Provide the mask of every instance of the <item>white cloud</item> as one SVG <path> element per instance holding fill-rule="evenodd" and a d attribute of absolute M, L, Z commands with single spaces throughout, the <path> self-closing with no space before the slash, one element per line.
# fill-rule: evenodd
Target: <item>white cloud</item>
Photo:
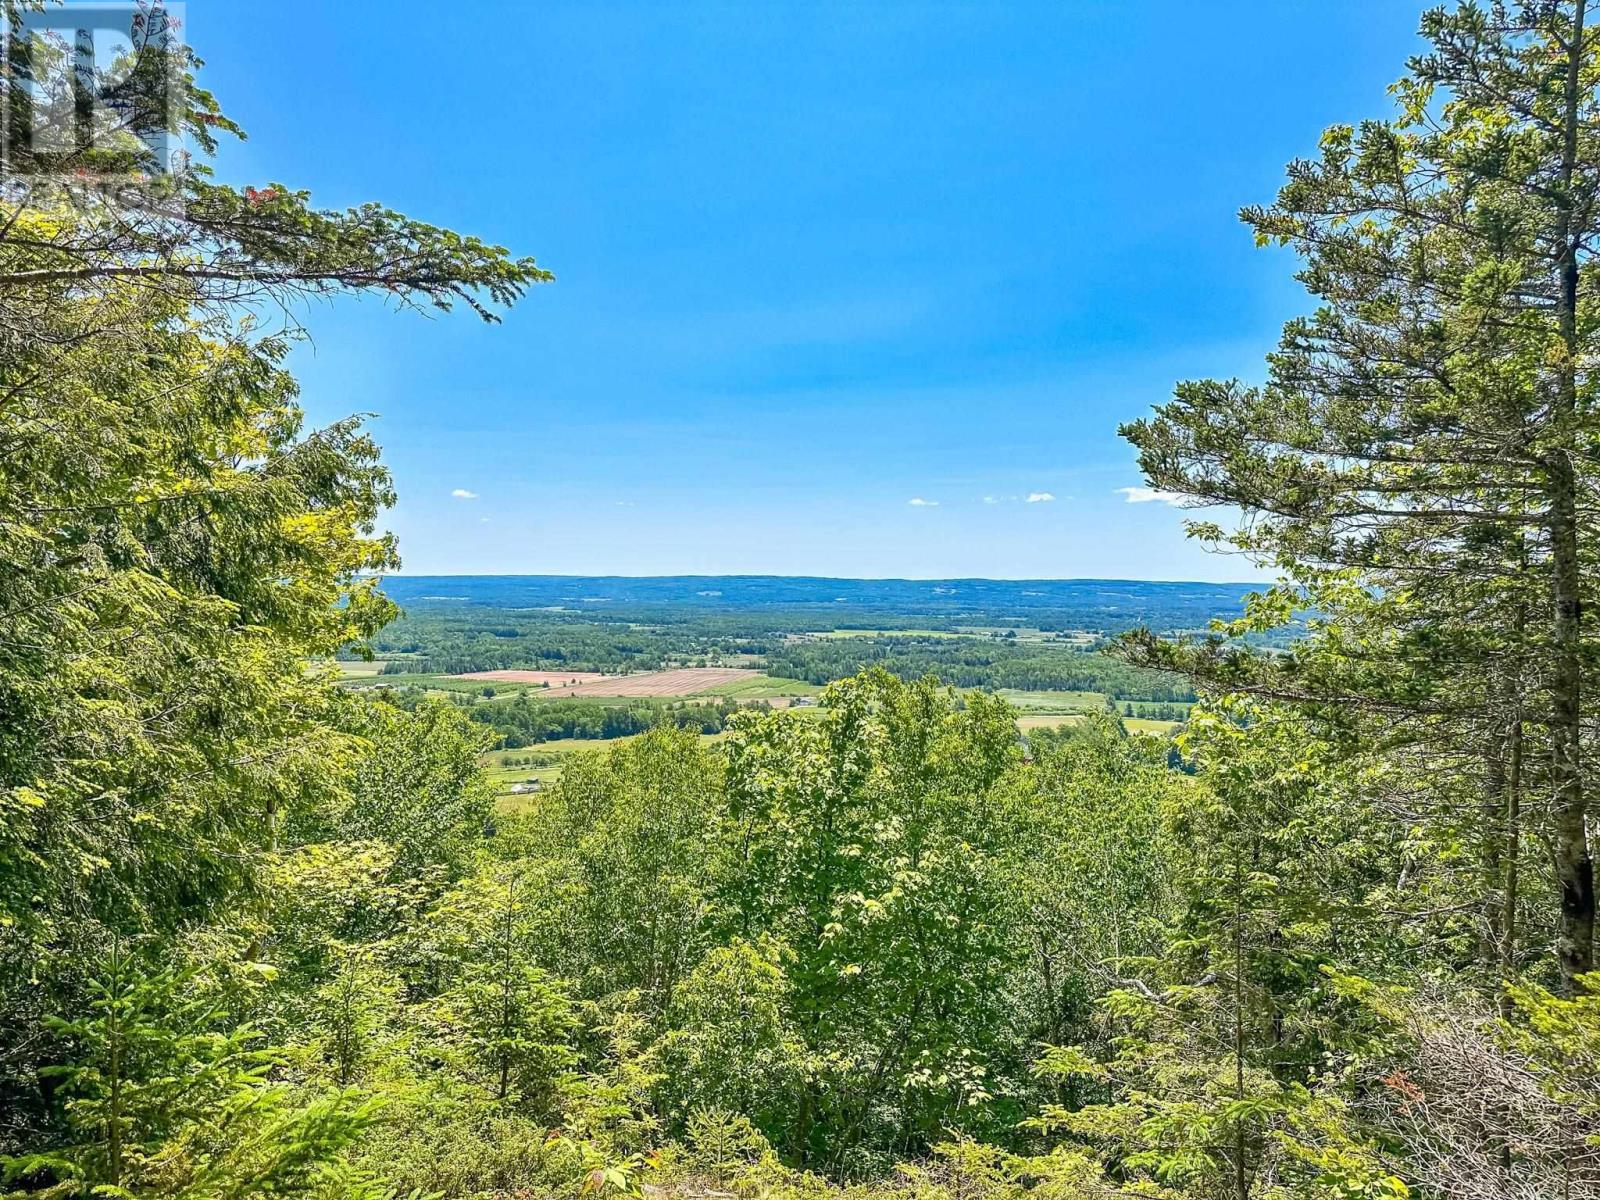
<path fill-rule="evenodd" d="M 1046 492 L 1030 492 L 1025 499 L 1028 504 L 1050 502 L 1055 501 L 1055 497 L 1052 493 Z"/>
<path fill-rule="evenodd" d="M 1128 503 L 1162 502 L 1171 505 L 1181 504 L 1185 497 L 1180 493 L 1140 486 L 1118 488 L 1117 491 L 1124 496 Z"/>
<path fill-rule="evenodd" d="M 982 502 L 987 505 L 995 505 L 999 503 L 999 499 L 991 495 L 987 495 L 982 498 Z"/>
<path fill-rule="evenodd" d="M 636 502 L 631 500 L 619 500 L 615 502 L 617 507 L 636 507 Z"/>
<path fill-rule="evenodd" d="M 938 500 L 930 500 L 919 497 L 915 497 L 908 501 L 909 505 L 915 507 L 935 507 L 939 506 Z"/>
<path fill-rule="evenodd" d="M 451 497 L 462 500 L 472 500 L 478 498 L 477 493 L 464 488 L 459 488 L 452 489 Z"/>

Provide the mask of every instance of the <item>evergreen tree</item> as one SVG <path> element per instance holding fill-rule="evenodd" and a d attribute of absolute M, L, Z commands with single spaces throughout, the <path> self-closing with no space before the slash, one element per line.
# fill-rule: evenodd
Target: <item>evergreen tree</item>
<path fill-rule="evenodd" d="M 1593 505 L 1594 272 L 1587 248 L 1600 220 L 1600 58 L 1584 0 L 1534 0 L 1431 11 L 1423 20 L 1431 44 L 1396 87 L 1397 117 L 1327 130 L 1319 160 L 1295 163 L 1276 204 L 1243 213 L 1261 241 L 1292 246 L 1305 262 L 1300 278 L 1321 303 L 1314 316 L 1290 322 L 1262 387 L 1215 381 L 1185 383 L 1155 417 L 1126 427 L 1152 485 L 1244 510 L 1245 524 L 1226 541 L 1285 570 L 1303 592 L 1291 598 L 1340 617 L 1313 655 L 1253 666 L 1226 654 L 1181 655 L 1144 645 L 1145 661 L 1190 667 L 1226 685 L 1405 720 L 1462 766 L 1482 763 L 1483 817 L 1499 830 L 1501 870 L 1517 863 L 1523 796 L 1553 847 L 1559 969 L 1570 987 L 1594 965 L 1594 878 L 1588 843 L 1582 732 L 1591 635 L 1583 613 L 1585 562 L 1594 552 L 1581 516 Z M 1281 600 L 1257 610 L 1263 620 L 1287 612 Z M 1223 541 L 1216 525 L 1198 525 L 1200 535 Z"/>

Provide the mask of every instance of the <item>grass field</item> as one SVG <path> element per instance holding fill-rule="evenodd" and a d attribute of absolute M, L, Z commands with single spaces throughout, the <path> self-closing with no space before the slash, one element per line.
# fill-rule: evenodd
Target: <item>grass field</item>
<path fill-rule="evenodd" d="M 1029 691 L 1017 689 L 1001 689 L 996 694 L 1025 714 L 1044 713 L 1078 713 L 1104 710 L 1108 698 L 1104 693 L 1080 691 Z"/>
<path fill-rule="evenodd" d="M 1032 729 L 1047 728 L 1055 728 L 1060 726 L 1074 724 L 1084 719 L 1086 713 L 1074 713 L 1045 714 L 1020 716 L 1017 720 L 1017 727 L 1024 732 Z"/>
<path fill-rule="evenodd" d="M 306 672 L 313 675 L 320 674 L 332 666 L 343 679 L 367 679 L 377 676 L 384 668 L 386 664 L 383 660 L 365 661 L 354 661 L 319 659 L 313 659 L 306 665 Z"/>
<path fill-rule="evenodd" d="M 764 675 L 751 678 L 735 680 L 708 688 L 701 695 L 722 697 L 745 701 L 802 696 L 813 696 L 822 692 L 822 687 L 808 682 Z"/>
<path fill-rule="evenodd" d="M 1182 722 L 1129 717 L 1123 717 L 1123 724 L 1130 732 L 1160 735 L 1164 736 L 1169 735 L 1181 727 Z"/>
<path fill-rule="evenodd" d="M 340 660 L 335 663 L 343 677 L 373 677 L 379 675 L 387 664 L 383 660 L 363 661 L 350 661 Z"/>
<path fill-rule="evenodd" d="M 546 787 L 558 780 L 567 761 L 576 753 L 600 751 L 629 739 L 623 738 L 609 740 L 568 738 L 554 740 L 513 750 L 490 751 L 478 760 L 498 792 L 497 811 L 512 812 L 524 810 L 537 800 L 539 793 L 514 794 L 511 790 L 514 784 L 534 780 Z"/>
<path fill-rule="evenodd" d="M 1059 713 L 1026 715 L 1018 718 L 1017 725 L 1025 734 L 1029 729 L 1052 728 L 1074 724 L 1084 719 L 1087 713 Z M 1166 737 L 1181 727 L 1182 722 L 1128 717 L 1122 717 L 1123 725 L 1129 732 Z"/>

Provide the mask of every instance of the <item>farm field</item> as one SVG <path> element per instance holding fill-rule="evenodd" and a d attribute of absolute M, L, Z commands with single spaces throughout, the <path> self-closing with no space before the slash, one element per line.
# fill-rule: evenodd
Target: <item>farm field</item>
<path fill-rule="evenodd" d="M 1123 717 L 1123 725 L 1132 733 L 1154 734 L 1163 736 L 1171 734 L 1181 726 L 1183 722 L 1130 717 Z"/>
<path fill-rule="evenodd" d="M 451 675 L 432 673 L 413 673 L 354 675 L 348 673 L 339 681 L 342 687 L 360 689 L 385 688 L 396 689 L 418 689 L 427 694 L 479 695 L 485 687 L 494 687 L 489 681 L 466 679 Z M 519 685 L 507 684 L 507 690 L 516 690 Z M 520 685 L 526 687 L 535 685 Z"/>
<path fill-rule="evenodd" d="M 1087 714 L 1079 712 L 1077 713 L 1063 713 L 1019 716 L 1016 722 L 1019 729 L 1025 732 L 1032 729 L 1051 728 L 1074 724 L 1084 719 Z"/>
<path fill-rule="evenodd" d="M 603 673 L 590 671 L 559 671 L 537 670 L 500 669 L 462 673 L 453 677 L 457 679 L 515 683 L 535 685 L 547 685 L 554 688 L 594 682 L 608 678 Z"/>
<path fill-rule="evenodd" d="M 1067 713 L 1024 715 L 1018 717 L 1017 726 L 1024 733 L 1032 729 L 1055 728 L 1075 724 L 1085 719 L 1087 713 Z M 1181 727 L 1182 722 L 1123 716 L 1121 720 L 1124 727 L 1131 733 L 1164 736 L 1169 735 Z"/>
<path fill-rule="evenodd" d="M 318 674 L 332 667 L 342 679 L 364 679 L 378 676 L 386 666 L 386 662 L 382 660 L 363 661 L 359 660 L 333 660 L 321 658 L 312 660 L 307 664 L 306 671 L 311 674 Z"/>
<path fill-rule="evenodd" d="M 710 735 L 726 729 L 740 707 L 758 706 L 810 715 L 828 682 L 877 667 L 906 679 L 940 676 L 961 692 L 990 691 L 1015 708 L 1020 732 L 1066 727 L 1090 714 L 1117 710 L 1133 731 L 1163 733 L 1184 715 L 1194 695 L 1180 681 L 1128 666 L 1092 648 L 1095 635 L 1018 618 L 1011 609 L 940 627 L 938 618 L 880 621 L 852 619 L 831 628 L 814 613 L 752 615 L 641 611 L 594 616 L 474 608 L 460 611 L 426 609 L 410 617 L 403 635 L 375 648 L 385 667 L 354 663 L 341 682 L 345 688 L 391 692 L 402 705 L 427 697 L 447 699 L 493 731 L 511 756 L 485 761 L 503 797 L 513 784 L 559 779 L 565 754 L 594 749 L 657 724 L 673 723 Z"/>
<path fill-rule="evenodd" d="M 724 697 L 741 701 L 768 700 L 818 695 L 822 690 L 822 686 L 803 681 L 764 675 L 732 681 L 714 686 L 698 694 L 702 695 Z"/>
<path fill-rule="evenodd" d="M 1076 713 L 1104 710 L 1108 698 L 1105 692 L 1088 691 L 999 689 L 995 694 L 1025 714 L 1034 713 Z"/>
<path fill-rule="evenodd" d="M 771 696 L 805 694 L 806 684 L 793 681 L 780 681 L 793 686 L 773 686 L 775 681 L 757 669 L 742 667 L 687 667 L 618 675 L 582 671 L 556 672 L 540 670 L 501 669 L 458 674 L 443 678 L 462 684 L 503 684 L 540 688 L 547 698 L 586 697 L 646 697 L 669 698 L 711 695 L 756 699 Z"/>
<path fill-rule="evenodd" d="M 571 687 L 551 688 L 551 692 L 558 696 L 685 697 L 706 694 L 719 687 L 762 681 L 768 678 L 759 671 L 749 668 L 677 668 L 622 676 L 603 676 Z"/>

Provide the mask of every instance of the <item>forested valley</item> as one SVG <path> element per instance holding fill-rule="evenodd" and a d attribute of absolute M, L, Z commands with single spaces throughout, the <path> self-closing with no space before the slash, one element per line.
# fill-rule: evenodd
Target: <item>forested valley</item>
<path fill-rule="evenodd" d="M 115 108 L 130 132 L 31 165 L 64 179 L 137 178 L 139 187 L 0 190 L 0 1194 L 158 1198 L 898 1197 L 907 1200 L 1600 1198 L 1600 976 L 1594 960 L 1600 458 L 1600 35 L 1583 0 L 1434 9 L 1382 116 L 1328 130 L 1271 204 L 1242 213 L 1258 242 L 1291 250 L 1309 298 L 1254 382 L 1196 379 L 1125 430 L 1151 488 L 1187 498 L 1193 537 L 1267 565 L 1280 580 L 1202 631 L 1168 619 L 1086 650 L 973 636 L 966 676 L 927 638 L 718 641 L 822 688 L 812 711 L 720 706 L 717 743 L 664 720 L 626 743 L 577 755 L 531 806 L 499 809 L 478 757 L 503 732 L 447 698 L 343 687 L 321 663 L 380 650 L 398 608 L 382 587 L 399 549 L 378 527 L 394 487 L 359 418 L 309 429 L 285 358 L 322 297 L 369 295 L 400 309 L 489 322 L 551 276 L 532 259 L 373 204 L 331 211 L 285 183 L 233 188 L 203 166 L 239 133 L 156 8 L 146 10 Z M 1031 686 L 1071 655 L 1098 674 L 1048 683 L 1185 708 L 1176 740 L 1142 736 L 1109 710 L 1025 741 L 998 686 Z M 185 171 L 153 172 L 142 136 L 174 122 L 202 153 Z M 446 671 L 553 661 L 523 645 L 513 660 L 426 662 Z M 7 75 L 8 120 L 40 100 Z M 183 81 L 178 108 L 142 101 L 169 77 Z M 570 659 L 620 652 L 591 628 Z M 449 628 L 449 654 L 481 641 Z"/>

